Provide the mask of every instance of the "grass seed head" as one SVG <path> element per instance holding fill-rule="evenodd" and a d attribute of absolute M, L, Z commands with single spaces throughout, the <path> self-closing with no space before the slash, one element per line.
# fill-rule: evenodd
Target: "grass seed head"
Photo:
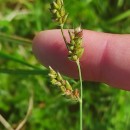
<path fill-rule="evenodd" d="M 54 85 L 58 87 L 59 89 L 60 87 L 60 89 L 63 94 L 64 95 L 65 95 L 69 98 L 73 100 L 76 100 L 77 102 L 78 98 L 79 97 L 75 96 L 75 91 L 73 91 L 73 89 L 69 82 L 62 77 L 60 73 L 55 71 L 55 70 L 50 67 L 49 68 L 50 72 L 48 73 L 50 74 L 48 74 L 51 80 L 52 85 Z"/>
<path fill-rule="evenodd" d="M 84 51 L 84 48 L 82 46 L 82 41 L 83 31 L 80 26 L 78 27 L 75 29 L 74 28 L 74 32 L 68 31 L 70 38 L 70 43 L 68 43 L 67 47 L 68 45 L 68 49 L 69 53 L 68 58 L 73 61 L 77 61 L 80 57 L 81 58 L 82 55 Z"/>
<path fill-rule="evenodd" d="M 56 0 L 52 2 L 50 10 L 51 11 L 53 20 L 54 20 L 59 23 L 60 27 L 62 24 L 63 26 L 66 21 L 68 15 L 65 10 L 63 0 Z"/>

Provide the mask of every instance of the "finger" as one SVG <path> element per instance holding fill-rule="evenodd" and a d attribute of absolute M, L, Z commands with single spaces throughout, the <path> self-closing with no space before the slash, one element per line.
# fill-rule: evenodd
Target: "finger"
<path fill-rule="evenodd" d="M 82 73 L 84 80 L 95 81 L 104 82 L 110 85 L 124 89 L 130 89 L 130 82 L 129 77 L 130 79 L 130 43 L 129 45 L 130 40 L 129 35 L 121 35 L 102 33 L 87 30 L 83 30 L 83 46 L 85 50 L 83 55 L 81 59 L 80 60 L 82 71 Z M 33 43 L 33 51 L 36 56 L 41 63 L 46 66 L 51 66 L 56 70 L 68 76 L 76 78 L 78 77 L 78 73 L 76 64 L 73 62 L 68 60 L 67 56 L 68 54 L 66 47 L 61 34 L 60 30 L 49 30 L 47 31 L 43 31 L 41 32 L 34 38 Z M 67 30 L 66 29 L 64 32 L 66 36 L 69 42 L 69 38 Z"/>

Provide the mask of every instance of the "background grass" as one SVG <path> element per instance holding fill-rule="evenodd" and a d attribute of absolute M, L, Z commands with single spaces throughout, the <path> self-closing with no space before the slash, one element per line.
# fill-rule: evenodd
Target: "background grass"
<path fill-rule="evenodd" d="M 40 31 L 48 29 L 57 28 L 57 25 L 51 21 L 51 16 L 48 9 L 49 7 L 49 3 L 53 0 L 0 0 L 0 112 L 9 123 L 15 128 L 21 120 L 25 115 L 28 106 L 29 92 L 30 89 L 34 91 L 34 106 L 32 114 L 23 129 L 24 130 L 79 130 L 79 109 L 78 104 L 73 104 L 68 102 L 63 98 L 55 88 L 50 85 L 47 75 L 47 71 L 44 67 L 39 64 L 33 55 L 31 47 L 31 41 L 35 34 Z M 89 82 L 89 83 L 84 82 L 84 100 L 83 109 L 84 113 L 83 117 L 84 125 L 84 130 L 130 130 L 130 125 L 129 121 L 130 119 L 130 93 L 125 91 L 112 88 L 104 84 L 98 83 Z M 130 33 L 130 1 L 128 0 L 64 0 L 66 8 L 69 13 L 68 23 L 67 27 L 71 27 L 81 23 L 82 27 L 85 28 L 97 31 L 109 32 L 114 33 Z M 0 124 L 0 130 L 5 130 L 2 124 Z M 72 79 L 68 80 L 76 85 Z"/>

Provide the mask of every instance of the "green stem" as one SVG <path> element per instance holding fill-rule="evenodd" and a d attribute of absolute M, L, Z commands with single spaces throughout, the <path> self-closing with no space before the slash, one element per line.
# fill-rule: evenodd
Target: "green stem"
<path fill-rule="evenodd" d="M 82 113 L 82 104 L 83 92 L 82 81 L 82 77 L 80 63 L 78 59 L 76 62 L 78 69 L 79 73 L 80 85 L 80 102 L 79 100 L 80 106 L 80 130 L 83 130 L 83 126 L 82 115 L 83 111 Z M 61 26 L 61 32 L 65 43 L 68 50 L 69 50 L 67 45 L 67 41 L 63 31 L 63 27 L 64 25 L 63 24 L 59 26 Z"/>
<path fill-rule="evenodd" d="M 81 68 L 79 60 L 76 61 L 76 62 L 78 69 L 80 82 L 80 99 L 79 104 L 80 102 L 80 130 L 83 130 L 83 119 L 82 121 L 83 109 L 82 111 L 83 107 L 82 105 L 83 101 L 83 90 L 82 79 Z"/>
<path fill-rule="evenodd" d="M 67 41 L 63 31 L 63 26 L 65 25 L 61 24 L 60 26 L 61 28 L 61 32 L 65 43 L 68 50 Z"/>

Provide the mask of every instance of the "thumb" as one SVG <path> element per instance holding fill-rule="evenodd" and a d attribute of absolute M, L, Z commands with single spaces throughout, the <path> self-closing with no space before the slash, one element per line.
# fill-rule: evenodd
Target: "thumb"
<path fill-rule="evenodd" d="M 83 78 L 84 80 L 93 81 L 104 82 L 110 85 L 120 88 L 130 90 L 130 79 L 129 81 L 130 75 L 130 35 L 126 35 L 112 34 L 103 33 L 86 30 L 84 30 L 83 33 L 83 46 L 85 50 L 83 55 L 81 59 L 80 60 Z M 46 67 L 51 66 L 56 70 L 68 76 L 76 78 L 78 77 L 78 73 L 76 64 L 73 62 L 68 60 L 67 56 L 68 54 L 66 47 L 61 34 L 60 30 L 46 30 L 48 31 L 43 31 L 36 35 L 33 41 L 33 51 L 37 58 L 43 65 L 48 66 Z M 64 31 L 66 37 L 69 42 L 69 38 L 67 30 L 64 30 Z"/>

